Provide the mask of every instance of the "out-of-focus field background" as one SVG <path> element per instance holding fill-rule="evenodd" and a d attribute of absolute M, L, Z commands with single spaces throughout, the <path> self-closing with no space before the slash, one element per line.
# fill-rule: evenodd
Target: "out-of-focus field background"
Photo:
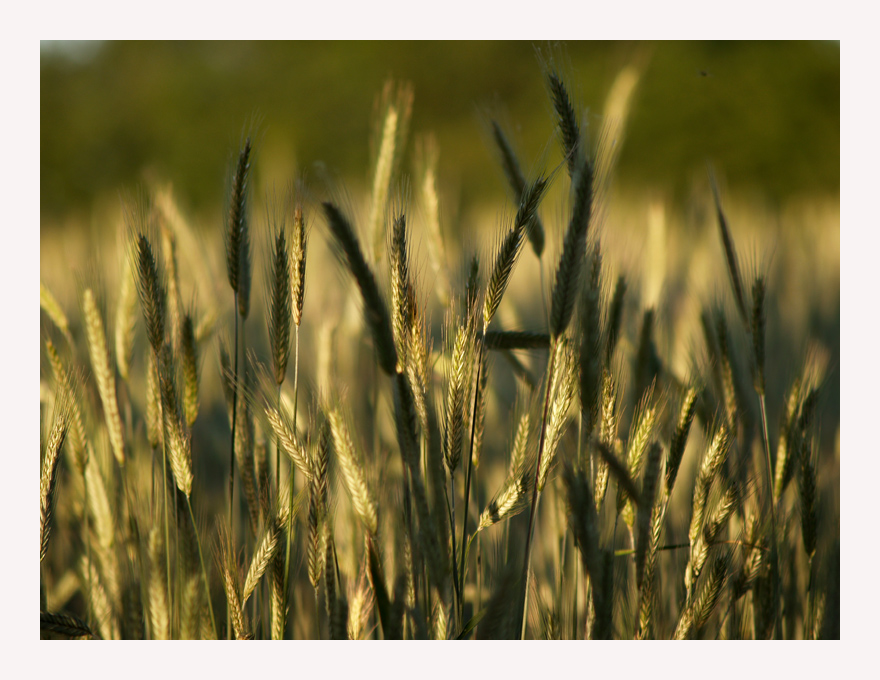
<path fill-rule="evenodd" d="M 390 390 L 380 396 L 380 417 L 372 404 L 372 349 L 354 286 L 332 256 L 318 200 L 340 201 L 364 239 L 381 124 L 379 98 L 388 79 L 412 85 L 413 103 L 408 135 L 391 194 L 408 199 L 413 268 L 437 352 L 443 352 L 444 291 L 461 292 L 473 251 L 489 268 L 502 227 L 515 211 L 488 122 L 497 119 L 512 141 L 527 177 L 557 171 L 540 211 L 547 233 L 547 249 L 540 261 L 526 243 L 497 316 L 499 328 L 546 330 L 545 307 L 571 204 L 543 68 L 549 63 L 564 75 L 589 141 L 611 147 L 617 163 L 590 235 L 601 238 L 606 289 L 622 274 L 629 283 L 620 340 L 620 364 L 634 366 L 645 309 L 655 308 L 655 342 L 668 382 L 668 418 L 675 419 L 679 396 L 671 386 L 708 366 L 700 313 L 717 302 L 736 320 L 706 165 L 720 178 L 722 202 L 749 283 L 756 272 L 767 275 L 767 404 L 771 442 L 779 437 L 778 426 L 793 379 L 807 372 L 820 383 L 815 455 L 821 496 L 821 583 L 834 583 L 834 559 L 839 562 L 840 150 L 840 46 L 838 42 L 738 43 L 379 43 L 42 43 L 41 48 L 40 277 L 70 319 L 76 364 L 89 366 L 79 295 L 84 284 L 99 286 L 111 338 L 125 256 L 124 199 L 148 191 L 176 236 L 182 298 L 201 325 L 201 412 L 193 430 L 195 478 L 207 535 L 223 512 L 229 433 L 220 378 L 217 337 L 232 335 L 233 314 L 223 237 L 230 172 L 245 131 L 257 129 L 251 188 L 255 273 L 248 341 L 262 361 L 268 358 L 263 276 L 268 252 L 267 197 L 301 179 L 312 207 L 300 368 L 300 419 L 334 388 L 347 395 L 358 435 L 394 449 Z M 481 477 L 472 500 L 478 513 L 505 478 L 518 384 L 507 363 L 497 359 L 492 366 Z M 45 565 L 50 608 L 84 611 L 71 565 L 80 544 L 61 541 Z M 143 366 L 148 347 L 139 314 L 130 392 L 136 439 L 143 440 Z M 337 536 L 341 574 L 356 582 L 362 545 L 344 529 Z M 313 634 L 309 586 L 301 574 L 292 606 L 308 615 L 291 626 L 294 637 Z M 690 496 L 682 492 L 671 507 L 672 534 L 686 540 Z M 533 569 L 548 584 L 557 545 L 538 543 Z M 437 214 L 444 247 L 440 271 L 434 265 L 426 219 Z M 486 538 L 485 570 L 496 575 L 507 556 Z M 52 371 L 41 357 L 45 430 L 48 426 Z M 804 606 L 788 610 L 788 637 L 802 637 Z M 546 354 L 520 353 L 519 358 L 540 382 Z M 432 210 L 423 191 L 426 167 L 436 173 L 437 212 Z M 59 512 L 59 535 L 75 531 L 78 508 Z M 621 377 L 629 420 L 635 400 L 631 367 Z M 738 335 L 737 360 L 748 382 L 748 345 Z M 804 589 L 808 571 L 800 557 L 789 581 Z M 562 503 L 541 505 L 547 535 Z M 439 403 L 445 388 L 443 360 L 435 367 Z M 790 534 L 797 534 L 797 502 L 789 498 Z M 691 452 L 682 467 L 692 481 L 699 457 Z M 512 546 L 524 532 L 522 515 L 510 527 Z M 57 334 L 43 314 L 40 339 Z M 680 581 L 681 559 L 662 568 Z M 549 628 L 535 618 L 529 636 L 538 637 Z M 673 622 L 674 596 L 659 607 Z M 486 576 L 486 596 L 502 581 Z M 222 605 L 222 587 L 214 584 L 215 607 Z M 561 590 L 547 590 L 545 602 L 559 600 Z M 99 425 L 101 403 L 91 398 Z M 378 277 L 387 286 L 386 260 Z"/>
<path fill-rule="evenodd" d="M 120 187 L 141 181 L 146 171 L 173 180 L 184 205 L 198 213 L 220 206 L 226 162 L 246 120 L 256 113 L 265 121 L 259 176 L 265 181 L 321 162 L 355 184 L 367 180 L 373 104 L 387 77 L 410 82 L 416 91 L 411 130 L 436 135 L 441 151 L 441 175 L 465 204 L 495 202 L 504 195 L 500 173 L 481 135 L 480 117 L 488 112 L 508 118 L 525 163 L 558 153 L 549 143 L 550 109 L 541 79 L 536 77 L 535 45 L 523 42 L 279 43 L 43 43 L 41 49 L 41 212 L 45 229 L 61 216 L 88 214 L 95 198 L 114 200 Z M 566 43 L 562 59 L 572 76 L 573 95 L 589 112 L 594 132 L 599 130 L 605 100 L 621 68 L 633 64 L 641 76 L 633 98 L 617 174 L 619 186 L 664 190 L 681 201 L 690 195 L 695 177 L 703 178 L 706 160 L 716 163 L 734 189 L 751 192 L 774 206 L 801 197 L 836 196 L 839 190 L 839 42 Z"/>

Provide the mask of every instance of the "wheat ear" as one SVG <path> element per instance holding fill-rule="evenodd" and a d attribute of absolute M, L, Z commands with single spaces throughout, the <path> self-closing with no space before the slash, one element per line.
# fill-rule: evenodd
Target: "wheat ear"
<path fill-rule="evenodd" d="M 184 315 L 181 333 L 181 362 L 184 381 L 184 390 L 183 401 L 185 420 L 188 427 L 192 428 L 198 415 L 199 403 L 199 364 L 198 347 L 194 331 L 192 315 L 188 313 Z"/>
<path fill-rule="evenodd" d="M 125 452 L 121 421 L 116 394 L 115 375 L 112 369 L 103 321 L 92 289 L 87 287 L 83 293 L 83 304 L 90 356 L 104 411 L 107 428 L 115 458 L 120 466 L 125 465 Z"/>
<path fill-rule="evenodd" d="M 239 588 L 239 566 L 231 542 L 231 538 L 226 527 L 222 525 L 219 528 L 219 539 L 216 557 L 222 576 L 224 588 L 226 594 L 232 631 L 236 639 L 243 640 L 250 638 Z"/>
<path fill-rule="evenodd" d="M 294 384 L 293 383 L 294 399 L 293 422 L 295 427 L 298 405 L 299 363 L 299 330 L 302 320 L 304 301 L 307 246 L 307 238 L 304 215 L 302 206 L 298 201 L 294 206 L 291 268 L 291 282 L 290 286 L 292 299 L 291 312 L 295 327 Z M 280 614 L 286 617 L 289 590 L 290 558 L 293 522 L 287 528 L 285 555 L 283 567 L 283 602 Z M 294 476 L 294 466 L 290 465 L 288 482 L 289 495 L 288 504 L 293 508 L 295 483 Z M 280 405 L 280 387 L 279 389 L 279 407 Z"/>
<path fill-rule="evenodd" d="M 709 447 L 703 457 L 698 473 L 693 495 L 693 506 L 689 532 L 689 537 L 692 553 L 699 548 L 709 494 L 712 483 L 725 461 L 730 447 L 730 441 L 726 427 L 722 423 L 718 428 Z M 691 602 L 695 592 L 696 584 L 696 579 L 692 569 L 687 569 L 685 577 L 685 584 L 688 595 L 687 602 Z"/>
<path fill-rule="evenodd" d="M 122 268 L 119 297 L 117 303 L 115 322 L 115 347 L 117 368 L 121 377 L 128 383 L 134 345 L 138 300 L 138 294 L 132 268 L 131 258 L 125 256 Z"/>
<path fill-rule="evenodd" d="M 323 208 L 340 258 L 344 259 L 361 292 L 364 304 L 364 311 L 367 323 L 371 330 L 380 367 L 387 375 L 392 375 L 396 372 L 397 354 L 389 315 L 372 271 L 362 254 L 358 240 L 350 224 L 335 205 L 325 201 Z"/>
<path fill-rule="evenodd" d="M 542 176 L 522 189 L 519 206 L 512 227 L 504 237 L 499 246 L 485 296 L 483 315 L 483 332 L 485 333 L 499 305 L 508 283 L 522 246 L 523 237 L 529 225 L 535 218 L 538 207 L 549 182 Z"/>
<path fill-rule="evenodd" d="M 273 235 L 269 266 L 267 270 L 267 313 L 269 337 L 273 374 L 276 384 L 280 385 L 284 382 L 290 351 L 290 342 L 293 301 L 293 292 L 291 286 L 291 267 L 285 225 L 277 220 L 272 226 Z"/>
<path fill-rule="evenodd" d="M 69 406 L 71 426 L 68 433 L 72 447 L 74 464 L 79 475 L 84 475 L 89 456 L 85 428 L 81 411 L 76 397 L 81 381 L 79 377 L 73 378 L 63 363 L 53 343 L 47 339 L 46 344 L 46 352 L 52 368 L 56 389 Z"/>
<path fill-rule="evenodd" d="M 501 164 L 510 186 L 518 203 L 522 203 L 526 188 L 526 182 L 513 149 L 497 122 L 493 119 L 491 122 L 494 139 L 501 156 Z M 545 244 L 544 228 L 536 212 L 528 220 L 525 225 L 526 232 L 536 255 L 540 258 L 543 252 Z"/>
<path fill-rule="evenodd" d="M 652 516 L 657 510 L 655 503 L 656 492 L 659 485 L 659 478 L 663 461 L 663 448 L 655 442 L 650 445 L 647 456 L 642 484 L 641 503 L 637 514 L 635 550 L 636 583 L 641 596 L 643 590 L 646 560 L 651 548 L 651 538 Z"/>
<path fill-rule="evenodd" d="M 228 280 L 233 291 L 238 294 L 241 289 L 243 273 L 241 267 L 243 259 L 242 250 L 248 237 L 247 228 L 247 201 L 250 170 L 251 141 L 248 137 L 239 153 L 233 176 L 225 233 L 226 245 L 226 256 Z"/>
<path fill-rule="evenodd" d="M 243 609 L 246 605 L 248 600 L 265 572 L 271 564 L 278 550 L 281 531 L 280 523 L 275 517 L 268 525 L 260 542 L 259 546 L 255 552 L 246 576 L 241 598 Z"/>
<path fill-rule="evenodd" d="M 714 174 L 710 171 L 709 175 L 724 252 L 737 309 L 744 324 L 748 327 L 749 317 L 747 312 L 742 281 L 739 269 L 739 263 L 727 221 L 721 206 L 720 194 Z"/>
<path fill-rule="evenodd" d="M 41 280 L 40 285 L 40 306 L 62 333 L 67 341 L 69 346 L 73 348 L 73 340 L 70 333 L 68 320 L 61 306 L 57 300 L 46 285 Z"/>
<path fill-rule="evenodd" d="M 667 496 L 671 495 L 672 491 L 683 456 L 691 426 L 696 412 L 697 389 L 693 385 L 688 387 L 682 400 L 678 420 L 670 441 L 668 461 L 665 478 L 665 492 Z"/>
<path fill-rule="evenodd" d="M 153 639 L 162 640 L 170 640 L 170 606 L 164 580 L 163 565 L 166 561 L 166 547 L 160 527 L 153 527 L 150 532 L 149 539 L 149 562 L 150 566 L 149 591 L 149 605 L 151 628 Z"/>
<path fill-rule="evenodd" d="M 178 352 L 180 348 L 182 324 L 182 309 L 183 305 L 180 291 L 181 287 L 178 272 L 175 237 L 172 231 L 163 224 L 160 231 L 164 264 L 167 286 L 167 299 L 170 331 L 173 349 Z"/>
<path fill-rule="evenodd" d="M 680 640 L 697 638 L 705 626 L 717 603 L 724 586 L 729 568 L 729 556 L 722 554 L 714 559 L 709 572 L 708 578 L 701 589 L 700 593 L 691 606 L 686 607 L 680 618 L 673 639 Z"/>
<path fill-rule="evenodd" d="M 69 427 L 70 418 L 68 409 L 63 402 L 55 418 L 47 443 L 42 466 L 40 484 L 40 512 L 41 516 L 40 531 L 40 560 L 42 563 L 47 551 L 51 525 L 53 500 L 55 489 L 56 473 L 61 450 Z"/>
<path fill-rule="evenodd" d="M 385 84 L 380 105 L 383 109 L 384 117 L 382 122 L 371 195 L 368 227 L 373 240 L 373 261 L 378 262 L 382 256 L 385 235 L 382 226 L 382 220 L 388 200 L 392 179 L 402 154 L 408 132 L 409 120 L 411 115 L 413 99 L 413 91 L 411 86 L 403 84 L 398 87 L 397 92 L 393 92 L 394 84 L 390 80 Z"/>
<path fill-rule="evenodd" d="M 577 164 L 580 141 L 580 133 L 575 112 L 564 84 L 558 73 L 552 71 L 548 76 L 548 83 L 557 119 L 557 126 L 563 151 L 572 179 L 578 170 Z"/>
<path fill-rule="evenodd" d="M 328 415 L 334 444 L 334 449 L 338 457 L 344 482 L 354 505 L 355 510 L 364 527 L 372 538 L 377 535 L 378 525 L 376 504 L 368 488 L 363 467 L 357 457 L 349 429 L 344 417 L 339 409 L 331 409 Z"/>
<path fill-rule="evenodd" d="M 581 417 L 584 426 L 583 434 L 588 441 L 596 428 L 601 408 L 600 401 L 603 339 L 601 325 L 601 276 L 602 258 L 600 246 L 597 242 L 593 249 L 591 270 L 588 284 L 581 293 L 579 308 L 579 328 L 578 377 Z"/>
<path fill-rule="evenodd" d="M 137 273 L 136 284 L 144 317 L 148 340 L 155 355 L 158 356 L 165 341 L 166 307 L 167 297 L 164 284 L 159 272 L 150 242 L 143 234 L 139 234 L 133 255 L 136 261 L 134 267 Z"/>
<path fill-rule="evenodd" d="M 40 631 L 47 631 L 73 638 L 80 638 L 84 637 L 96 639 L 100 639 L 100 636 L 94 631 L 90 627 L 87 623 L 72 615 L 64 613 L 51 613 L 41 610 L 40 613 Z"/>
<path fill-rule="evenodd" d="M 550 331 L 553 338 L 558 337 L 564 333 L 571 319 L 581 271 L 585 257 L 585 244 L 591 216 L 593 199 L 593 169 L 589 160 L 585 158 L 579 165 L 578 172 L 573 179 L 574 189 L 574 201 L 571 218 L 565 237 L 562 250 L 556 270 L 555 281 L 551 299 Z"/>
<path fill-rule="evenodd" d="M 615 351 L 622 322 L 623 311 L 627 286 L 625 275 L 620 275 L 617 280 L 611 302 L 608 311 L 606 329 L 605 360 L 606 365 L 610 365 Z"/>

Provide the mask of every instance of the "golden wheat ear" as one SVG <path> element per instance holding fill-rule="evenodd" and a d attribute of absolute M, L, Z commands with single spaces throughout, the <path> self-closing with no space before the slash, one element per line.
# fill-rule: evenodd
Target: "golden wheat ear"
<path fill-rule="evenodd" d="M 58 463 L 70 422 L 70 408 L 66 400 L 66 395 L 62 395 L 64 401 L 60 402 L 56 408 L 57 412 L 45 448 L 41 472 L 40 487 L 40 561 L 42 562 L 47 552 L 54 501 Z"/>
<path fill-rule="evenodd" d="M 115 459 L 120 466 L 124 466 L 126 458 L 122 424 L 117 398 L 115 373 L 109 351 L 103 318 L 97 298 L 92 288 L 86 287 L 81 296 L 91 362 L 104 410 L 105 421 Z"/>
<path fill-rule="evenodd" d="M 41 280 L 40 285 L 40 306 L 54 324 L 62 333 L 67 341 L 69 347 L 74 347 L 73 340 L 69 328 L 69 322 L 61 306 L 55 297 L 46 285 Z"/>
<path fill-rule="evenodd" d="M 529 225 L 534 221 L 538 207 L 549 182 L 544 177 L 540 177 L 532 183 L 524 187 L 517 212 L 512 227 L 504 237 L 499 245 L 485 296 L 483 312 L 483 332 L 485 333 L 495 314 L 509 282 L 512 271 L 520 253 L 524 236 Z"/>

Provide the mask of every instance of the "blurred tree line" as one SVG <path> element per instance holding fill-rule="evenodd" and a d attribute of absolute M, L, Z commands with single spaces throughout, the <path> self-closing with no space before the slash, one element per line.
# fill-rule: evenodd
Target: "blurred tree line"
<path fill-rule="evenodd" d="M 840 43 L 696 42 L 629 43 L 582 42 L 548 45 L 517 42 L 119 42 L 83 44 L 41 43 L 41 223 L 72 213 L 86 215 L 95 199 L 141 183 L 145 173 L 173 181 L 178 197 L 192 210 L 217 209 L 222 203 L 227 163 L 249 121 L 261 119 L 260 164 L 287 174 L 267 179 L 281 182 L 318 162 L 342 177 L 367 181 L 375 101 L 388 77 L 413 83 L 415 96 L 410 135 L 432 132 L 439 143 L 441 176 L 454 185 L 462 202 L 500 197 L 506 188 L 485 127 L 489 116 L 498 116 L 508 125 L 525 168 L 556 164 L 551 112 L 540 65 L 550 54 L 566 77 L 578 105 L 589 108 L 588 124 L 597 136 L 605 98 L 620 68 L 636 63 L 642 75 L 634 95 L 617 175 L 620 185 L 657 188 L 681 199 L 709 159 L 722 171 L 730 187 L 759 192 L 771 203 L 810 194 L 839 194 Z"/>

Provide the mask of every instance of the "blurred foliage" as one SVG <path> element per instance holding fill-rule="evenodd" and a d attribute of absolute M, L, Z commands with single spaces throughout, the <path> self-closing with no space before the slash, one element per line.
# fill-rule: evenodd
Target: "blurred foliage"
<path fill-rule="evenodd" d="M 597 137 L 604 100 L 619 69 L 633 63 L 642 69 L 629 120 L 618 172 L 619 184 L 658 188 L 675 198 L 684 198 L 696 173 L 704 173 L 707 159 L 722 169 L 731 188 L 758 192 L 773 203 L 808 194 L 839 194 L 840 43 L 695 42 L 631 43 L 580 42 L 546 46 L 520 42 L 125 42 L 82 44 L 44 42 L 41 48 L 41 215 L 43 224 L 74 211 L 86 216 L 94 200 L 142 182 L 144 174 L 172 180 L 182 201 L 196 211 L 219 208 L 229 155 L 249 121 L 259 117 L 263 134 L 258 158 L 266 176 L 307 171 L 317 162 L 343 177 L 365 180 L 374 102 L 386 78 L 410 81 L 415 89 L 412 133 L 433 133 L 439 141 L 441 174 L 465 205 L 477 199 L 492 201 L 503 195 L 505 183 L 493 156 L 485 123 L 489 115 L 516 122 L 512 136 L 527 167 L 559 161 L 540 66 L 549 54 L 567 72 L 577 104 L 589 107 L 592 135 Z"/>

